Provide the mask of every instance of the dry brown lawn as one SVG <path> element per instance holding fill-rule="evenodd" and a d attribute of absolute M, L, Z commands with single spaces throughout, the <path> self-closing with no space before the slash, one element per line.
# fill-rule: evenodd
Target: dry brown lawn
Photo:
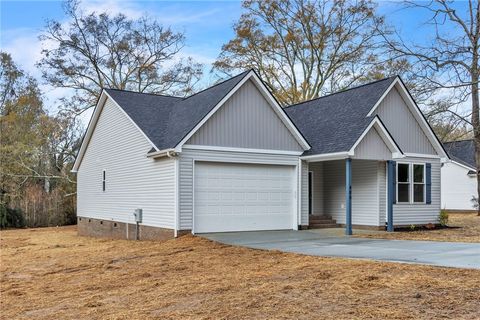
<path fill-rule="evenodd" d="M 381 232 L 364 232 L 356 234 L 355 237 L 390 239 L 413 240 L 445 241 L 454 242 L 480 242 L 480 217 L 475 213 L 451 213 L 449 216 L 448 228 L 436 229 L 433 230 L 397 231 L 393 233 Z"/>
<path fill-rule="evenodd" d="M 271 319 L 468 319 L 480 319 L 480 271 L 431 267 L 427 266 L 314 257 L 233 247 L 190 236 L 164 242 L 132 241 L 96 239 L 77 236 L 75 227 L 51 228 L 1 231 L 1 238 L 1 319 Z"/>

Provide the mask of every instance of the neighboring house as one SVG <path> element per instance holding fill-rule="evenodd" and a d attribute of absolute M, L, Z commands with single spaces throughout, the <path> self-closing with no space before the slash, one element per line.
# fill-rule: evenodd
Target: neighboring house
<path fill-rule="evenodd" d="M 333 224 L 346 225 L 348 234 L 352 226 L 379 228 L 428 224 L 437 222 L 440 206 L 440 165 L 448 156 L 399 77 L 389 78 L 282 109 L 254 71 L 248 71 L 186 98 L 104 89 L 89 125 L 73 169 L 77 174 L 79 234 L 133 237 L 134 209 L 143 208 L 143 220 L 140 226 L 141 238 L 165 238 L 188 232 L 196 233 L 309 228 L 328 220 Z"/>
<path fill-rule="evenodd" d="M 463 211 L 474 210 L 472 198 L 477 196 L 477 184 L 474 142 L 474 140 L 463 140 L 445 143 L 443 144 L 450 157 L 451 161 L 443 165 L 441 170 L 442 174 L 441 182 L 442 208 L 449 210 L 454 210 Z"/>

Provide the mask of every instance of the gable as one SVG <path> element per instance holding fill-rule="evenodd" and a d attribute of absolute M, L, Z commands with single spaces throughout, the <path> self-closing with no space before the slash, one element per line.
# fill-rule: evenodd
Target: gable
<path fill-rule="evenodd" d="M 387 146 L 379 134 L 376 128 L 373 126 L 363 138 L 361 142 L 355 147 L 354 152 L 354 158 L 359 159 L 385 160 L 392 159 L 392 152 Z"/>
<path fill-rule="evenodd" d="M 438 154 L 427 137 L 425 133 L 410 110 L 402 97 L 396 87 L 393 87 L 381 102 L 375 112 L 381 119 L 387 129 L 398 144 L 404 153 L 411 153 L 435 155 Z"/>
<path fill-rule="evenodd" d="M 303 148 L 282 121 L 272 107 L 252 81 L 248 80 L 226 101 L 224 105 L 205 122 L 186 143 L 190 145 L 199 145 L 225 147 L 257 149 L 280 150 L 297 151 L 302 152 Z"/>

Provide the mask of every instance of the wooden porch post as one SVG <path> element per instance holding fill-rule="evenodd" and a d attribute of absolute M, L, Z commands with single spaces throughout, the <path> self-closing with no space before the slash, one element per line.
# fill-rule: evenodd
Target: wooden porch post
<path fill-rule="evenodd" d="M 348 235 L 352 235 L 352 188 L 351 184 L 352 180 L 352 172 L 351 163 L 352 159 L 348 158 L 346 160 L 346 225 L 345 234 Z"/>

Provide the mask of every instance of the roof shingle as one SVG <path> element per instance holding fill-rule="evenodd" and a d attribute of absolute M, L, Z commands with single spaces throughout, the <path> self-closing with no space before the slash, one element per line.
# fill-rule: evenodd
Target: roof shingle
<path fill-rule="evenodd" d="M 471 138 L 470 140 L 463 140 L 459 141 L 447 142 L 443 144 L 445 148 L 449 155 L 453 160 L 473 168 L 476 168 L 475 157 L 475 151 L 474 142 Z"/>

